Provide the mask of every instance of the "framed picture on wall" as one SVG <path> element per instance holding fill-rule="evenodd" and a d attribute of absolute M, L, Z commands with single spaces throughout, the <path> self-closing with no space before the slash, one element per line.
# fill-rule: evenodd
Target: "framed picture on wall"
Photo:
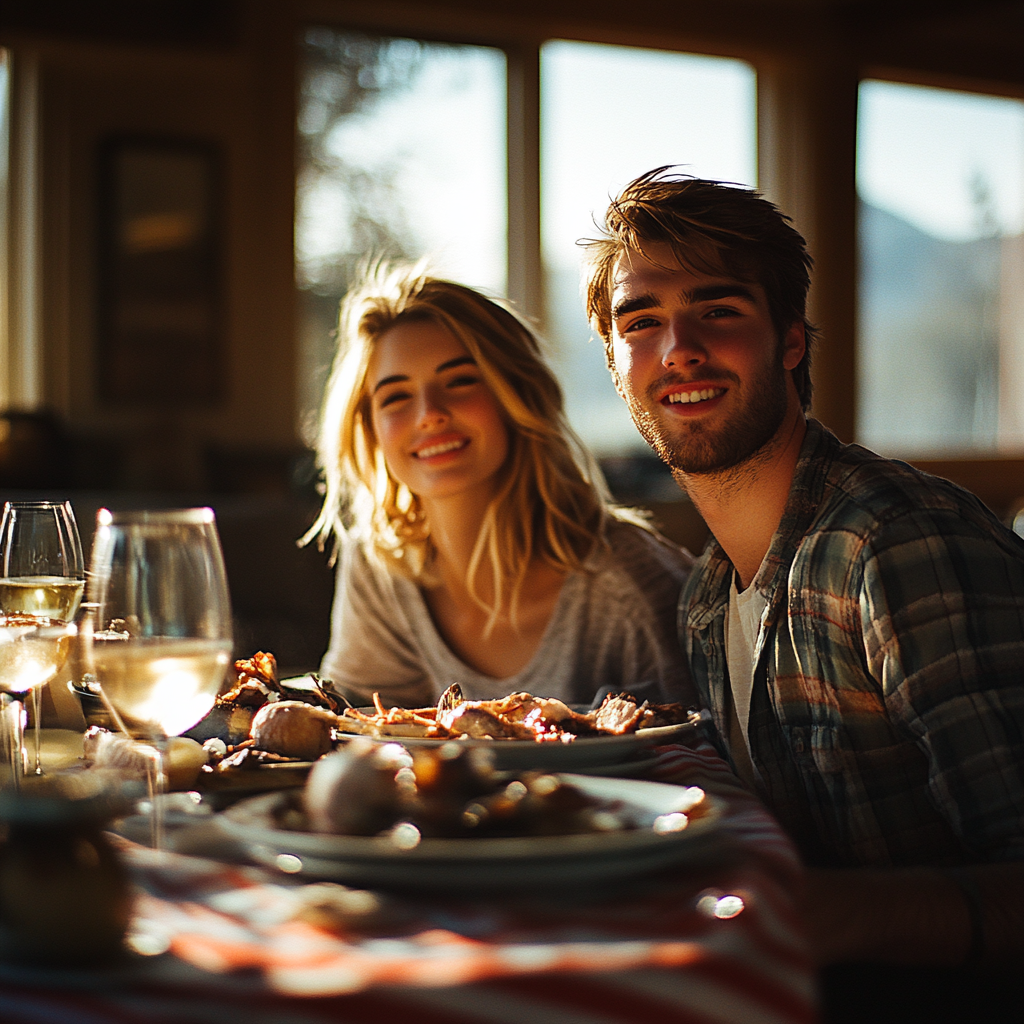
<path fill-rule="evenodd" d="M 107 406 L 208 406 L 216 403 L 224 393 L 223 353 L 222 188 L 221 150 L 211 142 L 171 139 L 111 138 L 102 141 L 99 152 L 99 219 L 97 384 L 100 401 Z"/>

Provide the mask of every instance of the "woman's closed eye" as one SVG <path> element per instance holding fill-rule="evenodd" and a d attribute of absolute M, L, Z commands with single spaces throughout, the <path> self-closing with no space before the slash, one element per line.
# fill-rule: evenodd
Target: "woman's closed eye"
<path fill-rule="evenodd" d="M 408 399 L 410 397 L 409 393 L 403 390 L 396 389 L 396 390 L 386 392 L 377 396 L 377 404 L 379 408 L 385 408 L 389 406 Z"/>

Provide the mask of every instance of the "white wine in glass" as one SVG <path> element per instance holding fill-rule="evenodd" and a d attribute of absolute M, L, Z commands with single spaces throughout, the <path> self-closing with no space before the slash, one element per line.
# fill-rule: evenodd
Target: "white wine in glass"
<path fill-rule="evenodd" d="M 67 658 L 74 630 L 69 624 L 32 615 L 2 615 L 0 619 L 0 747 L 4 751 L 0 763 L 0 788 L 19 789 L 25 764 L 24 747 L 24 718 L 23 697 L 30 692 L 35 693 L 59 671 Z"/>
<path fill-rule="evenodd" d="M 73 622 L 81 600 L 84 586 L 84 563 L 80 538 L 71 502 L 33 501 L 6 502 L 0 526 L 0 614 L 7 617 L 28 618 L 44 626 Z M 32 687 L 34 730 L 34 772 L 42 774 L 40 753 L 41 683 Z M 56 673 L 58 666 L 47 675 L 47 680 Z"/>
<path fill-rule="evenodd" d="M 103 697 L 130 735 L 152 747 L 154 769 L 151 777 L 153 846 L 162 848 L 161 793 L 164 785 L 163 756 L 167 740 L 188 730 L 207 714 L 224 683 L 231 660 L 232 622 L 225 568 L 213 511 L 207 508 L 115 513 L 102 509 L 98 512 L 88 579 L 88 617 L 80 624 L 79 637 L 84 665 L 95 678 Z"/>

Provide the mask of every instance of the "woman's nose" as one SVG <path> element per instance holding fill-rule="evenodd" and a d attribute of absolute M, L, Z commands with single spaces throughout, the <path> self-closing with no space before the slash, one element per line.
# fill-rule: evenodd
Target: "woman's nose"
<path fill-rule="evenodd" d="M 707 360 L 706 349 L 696 336 L 691 326 L 681 319 L 674 319 L 670 322 L 666 335 L 664 349 L 662 355 L 662 361 L 664 368 L 677 368 L 698 366 Z"/>
<path fill-rule="evenodd" d="M 419 429 L 430 429 L 447 421 L 449 417 L 448 411 L 439 396 L 428 390 L 422 393 L 419 398 L 417 412 L 417 425 Z"/>

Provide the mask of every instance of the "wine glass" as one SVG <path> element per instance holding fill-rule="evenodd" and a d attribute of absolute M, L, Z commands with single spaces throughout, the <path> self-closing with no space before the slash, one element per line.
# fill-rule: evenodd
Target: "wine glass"
<path fill-rule="evenodd" d="M 41 634 L 31 638 L 22 619 L 33 620 L 46 627 L 72 622 L 81 600 L 84 584 L 82 547 L 71 502 L 33 501 L 7 501 L 0 526 L 0 614 L 7 618 L 6 636 L 21 638 L 40 655 L 46 647 Z M 42 774 L 40 750 L 41 694 L 44 683 L 61 667 L 57 664 L 46 678 L 31 685 L 34 727 L 34 774 Z M 26 654 L 19 648 L 13 648 L 7 654 L 25 664 Z M 50 647 L 51 653 L 66 652 L 66 646 Z"/>
<path fill-rule="evenodd" d="M 225 568 L 213 511 L 209 507 L 167 511 L 114 512 L 99 509 L 87 583 L 87 611 L 79 625 L 79 644 L 84 666 L 95 678 L 103 698 L 127 733 L 152 749 L 150 775 L 152 844 L 157 850 L 163 846 L 161 796 L 165 785 L 164 758 L 167 740 L 188 730 L 208 713 L 225 680 L 232 649 L 231 612 Z"/>

